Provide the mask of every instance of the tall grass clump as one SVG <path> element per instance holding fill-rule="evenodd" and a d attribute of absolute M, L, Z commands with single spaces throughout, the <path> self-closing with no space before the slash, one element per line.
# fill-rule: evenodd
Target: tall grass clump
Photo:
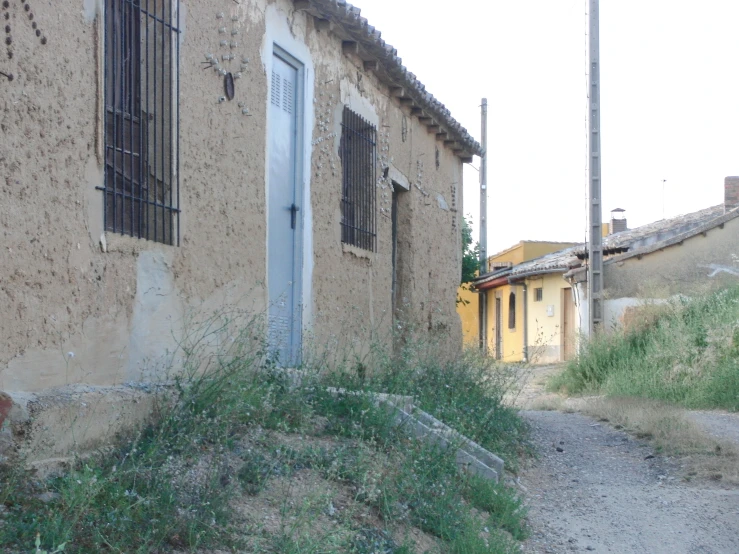
<path fill-rule="evenodd" d="M 518 376 L 513 369 L 483 355 L 475 348 L 462 349 L 449 341 L 443 333 L 419 333 L 406 329 L 403 336 L 396 336 L 373 342 L 370 351 L 361 359 L 349 355 L 336 367 L 325 373 L 323 380 L 326 384 L 347 389 L 372 391 L 413 397 L 415 405 L 506 460 L 509 468 L 515 468 L 517 458 L 527 448 L 528 427 L 515 410 L 503 401 L 505 394 L 517 385 Z"/>
<path fill-rule="evenodd" d="M 145 386 L 154 392 L 155 410 L 147 424 L 93 455 L 74 458 L 65 472 L 49 478 L 37 478 L 25 471 L 22 459 L 0 471 L 0 544 L 13 552 L 36 551 L 149 553 L 174 551 L 309 552 L 412 552 L 409 542 L 398 544 L 390 534 L 413 526 L 436 538 L 443 552 L 504 554 L 517 551 L 516 541 L 525 538 L 525 511 L 514 490 L 461 473 L 455 461 L 455 448 L 439 449 L 412 439 L 371 393 L 388 393 L 412 396 L 415 404 L 506 459 L 507 467 L 515 467 L 516 457 L 526 443 L 527 426 L 501 401 L 514 375 L 475 353 L 450 346 L 441 336 L 419 334 L 399 340 L 378 340 L 360 352 L 348 348 L 338 364 L 327 364 L 328 356 L 308 356 L 301 368 L 277 369 L 271 362 L 262 318 L 232 310 L 186 322 L 177 350 L 169 356 L 161 383 Z M 268 529 L 263 517 L 244 521 L 251 501 L 259 501 L 262 511 L 282 488 L 286 491 L 279 504 L 280 527 Z M 304 470 L 327 489 L 310 491 L 312 498 L 293 498 L 291 479 Z M 342 488 L 354 511 L 343 507 L 340 518 L 330 501 L 332 489 Z M 369 510 L 378 516 L 385 529 L 369 528 L 363 515 Z"/>
<path fill-rule="evenodd" d="M 572 393 L 598 393 L 614 396 L 627 396 L 651 398 L 678 404 L 690 408 L 721 408 L 735 411 L 739 410 L 739 285 L 693 298 L 678 297 L 660 305 L 647 307 L 650 315 L 644 324 L 601 334 L 585 344 L 580 354 L 552 384 L 555 388 Z"/>
<path fill-rule="evenodd" d="M 239 480 L 233 478 L 236 460 L 231 449 L 241 428 L 280 419 L 290 425 L 296 410 L 285 410 L 284 383 L 272 373 L 263 369 L 262 321 L 234 311 L 191 322 L 169 363 L 167 381 L 150 387 L 155 391 L 156 407 L 150 423 L 126 437 L 121 437 L 118 445 L 73 461 L 68 471 L 45 480 L 28 478 L 21 460 L 0 472 L 0 543 L 26 551 L 38 536 L 41 547 L 51 551 L 63 544 L 65 552 L 156 552 L 174 549 L 195 549 L 212 544 L 232 545 L 229 504 Z"/>

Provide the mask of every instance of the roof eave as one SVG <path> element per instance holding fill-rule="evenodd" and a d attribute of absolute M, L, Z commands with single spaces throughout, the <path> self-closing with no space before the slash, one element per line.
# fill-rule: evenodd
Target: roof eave
<path fill-rule="evenodd" d="M 569 269 L 569 267 L 560 267 L 544 269 L 534 269 L 515 274 L 509 276 L 509 282 L 513 283 L 518 282 L 531 277 L 539 275 L 543 275 L 560 273 L 565 274 Z"/>
<path fill-rule="evenodd" d="M 429 133 L 434 135 L 464 163 L 471 162 L 474 155 L 480 156 L 484 154 L 482 147 L 468 132 L 464 127 L 453 118 L 449 110 L 430 93 L 426 91 L 425 87 L 403 64 L 395 49 L 381 38 L 381 33 L 368 23 L 367 19 L 360 16 L 361 10 L 342 0 L 294 0 L 295 10 L 305 11 L 323 21 L 328 21 L 338 26 L 343 33 L 336 33 L 347 42 L 356 44 L 344 49 L 345 55 L 356 56 L 364 62 L 364 66 L 372 69 L 380 81 L 390 87 L 390 95 L 409 110 L 411 115 L 417 116 L 420 122 L 426 126 Z"/>

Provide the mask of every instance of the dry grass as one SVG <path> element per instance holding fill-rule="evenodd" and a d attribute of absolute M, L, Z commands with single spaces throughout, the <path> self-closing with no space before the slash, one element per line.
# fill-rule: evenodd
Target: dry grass
<path fill-rule="evenodd" d="M 685 460 L 686 478 L 710 479 L 739 485 L 739 450 L 733 443 L 716 439 L 710 436 L 700 427 L 685 416 L 684 410 L 653 400 L 634 398 L 613 398 L 599 397 L 590 399 L 581 409 L 584 413 L 609 422 L 618 428 L 622 428 L 640 438 L 650 440 L 661 451 L 669 455 L 679 456 Z"/>
<path fill-rule="evenodd" d="M 530 404 L 524 408 L 539 411 L 558 411 L 567 412 L 565 405 L 565 398 L 560 395 L 553 393 L 548 393 L 533 399 L 528 403 Z"/>

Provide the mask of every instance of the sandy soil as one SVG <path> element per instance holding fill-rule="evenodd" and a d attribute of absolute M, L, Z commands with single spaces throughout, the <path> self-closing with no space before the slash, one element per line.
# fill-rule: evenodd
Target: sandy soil
<path fill-rule="evenodd" d="M 524 553 L 607 552 L 623 554 L 686 554 L 739 553 L 739 489 L 711 482 L 685 483 L 679 477 L 679 461 L 655 454 L 648 444 L 577 413 L 523 410 L 522 414 L 531 422 L 534 442 L 539 458 L 522 471 L 518 482 L 527 495 L 532 536 L 523 546 Z M 733 414 L 699 412 L 694 418 L 717 436 L 730 439 L 738 432 Z M 557 369 L 549 367 L 532 372 L 516 403 L 525 406 L 535 405 L 544 392 L 543 380 Z"/>

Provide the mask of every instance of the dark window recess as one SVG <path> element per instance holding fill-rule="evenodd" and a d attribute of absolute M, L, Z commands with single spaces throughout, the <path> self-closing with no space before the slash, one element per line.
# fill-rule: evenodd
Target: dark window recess
<path fill-rule="evenodd" d="M 172 245 L 179 245 L 179 106 L 177 101 L 179 93 L 179 0 L 105 0 L 105 84 L 104 95 L 105 117 L 105 182 L 103 188 L 105 230 Z"/>
<path fill-rule="evenodd" d="M 534 291 L 534 301 L 537 302 L 541 302 L 543 299 L 543 288 L 535 288 Z"/>
<path fill-rule="evenodd" d="M 343 113 L 340 152 L 343 170 L 341 210 L 341 242 L 371 251 L 376 251 L 376 128 L 357 114 L 345 107 Z"/>
<path fill-rule="evenodd" d="M 516 325 L 516 296 L 514 292 L 509 293 L 508 314 L 508 329 L 515 329 Z"/>

